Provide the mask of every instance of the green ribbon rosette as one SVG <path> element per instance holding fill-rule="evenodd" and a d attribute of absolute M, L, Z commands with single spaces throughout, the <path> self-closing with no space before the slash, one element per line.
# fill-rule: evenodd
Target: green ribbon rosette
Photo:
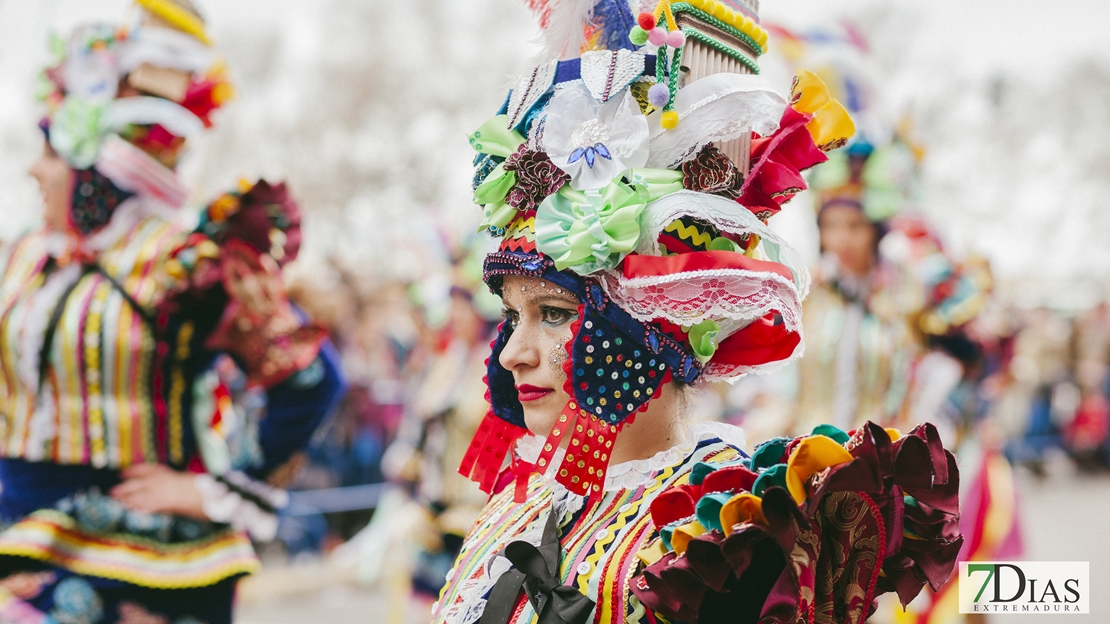
<path fill-rule="evenodd" d="M 717 339 L 721 330 L 720 324 L 712 320 L 705 320 L 693 326 L 688 332 L 688 339 L 695 356 L 703 365 L 711 359 L 718 347 L 718 343 Z"/>
<path fill-rule="evenodd" d="M 645 192 L 648 203 L 652 202 L 676 192 L 684 190 L 683 181 L 683 172 L 674 170 L 651 168 L 632 168 L 625 173 L 625 178 L 633 185 Z"/>
<path fill-rule="evenodd" d="M 67 97 L 59 109 L 52 115 L 50 123 L 50 143 L 52 148 L 76 169 L 88 169 L 94 165 L 106 132 L 102 127 L 101 120 L 107 105 L 103 103 L 96 103 L 74 97 Z"/>
<path fill-rule="evenodd" d="M 570 269 L 582 276 L 615 267 L 626 255 L 635 249 L 640 233 L 639 217 L 648 203 L 647 192 L 615 180 L 603 189 L 592 191 L 577 191 L 566 185 L 557 193 L 546 198 L 538 208 L 535 220 L 537 250 L 551 258 L 558 270 Z"/>
<path fill-rule="evenodd" d="M 491 228 L 506 228 L 512 221 L 519 211 L 505 203 L 505 198 L 516 182 L 515 172 L 505 170 L 503 164 L 499 164 L 476 189 L 474 195 L 474 202 L 485 207 L 485 219 L 479 227 L 479 232 Z M 518 147 L 526 141 L 518 131 L 506 129 L 507 121 L 506 115 L 498 115 L 487 121 L 469 137 L 470 144 L 478 152 L 507 159 Z"/>

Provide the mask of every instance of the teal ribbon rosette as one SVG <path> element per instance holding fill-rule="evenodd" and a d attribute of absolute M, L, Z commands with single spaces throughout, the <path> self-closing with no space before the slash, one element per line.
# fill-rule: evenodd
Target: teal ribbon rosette
<path fill-rule="evenodd" d="M 649 200 L 648 193 L 639 187 L 632 187 L 620 181 L 614 181 L 602 189 L 593 191 L 578 191 L 566 186 L 543 201 L 537 210 L 535 221 L 537 250 L 552 259 L 558 271 L 569 269 L 581 275 L 612 269 L 629 253 L 635 249 L 640 233 L 639 219 Z"/>

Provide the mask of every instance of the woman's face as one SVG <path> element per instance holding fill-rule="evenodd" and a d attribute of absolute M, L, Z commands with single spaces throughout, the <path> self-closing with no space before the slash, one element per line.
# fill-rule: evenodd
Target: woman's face
<path fill-rule="evenodd" d="M 502 366 L 512 373 L 528 429 L 536 435 L 545 436 L 551 431 L 557 417 L 570 399 L 564 388 L 566 376 L 562 366 L 567 358 L 566 345 L 572 338 L 571 324 L 578 318 L 579 302 L 573 294 L 551 283 L 538 278 L 507 276 L 503 280 L 502 297 L 506 320 L 515 328 L 499 359 Z"/>
<path fill-rule="evenodd" d="M 820 242 L 822 250 L 835 254 L 841 269 L 853 275 L 864 276 L 870 272 L 873 266 L 877 232 L 874 225 L 857 209 L 853 207 L 833 205 L 822 210 L 819 219 Z"/>
<path fill-rule="evenodd" d="M 43 152 L 29 170 L 29 174 L 37 180 L 44 203 L 44 220 L 48 230 L 63 232 L 71 229 L 69 218 L 71 195 L 71 186 L 72 170 L 67 162 L 55 153 L 45 140 Z"/>

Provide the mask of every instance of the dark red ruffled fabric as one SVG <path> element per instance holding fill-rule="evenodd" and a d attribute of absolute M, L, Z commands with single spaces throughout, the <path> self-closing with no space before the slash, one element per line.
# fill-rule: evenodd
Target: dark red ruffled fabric
<path fill-rule="evenodd" d="M 757 622 L 762 623 L 863 622 L 875 609 L 874 597 L 895 591 L 903 605 L 913 599 L 927 582 L 936 591 L 948 580 L 964 537 L 959 533 L 958 470 L 953 455 L 944 449 L 934 426 L 926 423 L 894 442 L 880 426 L 870 423 L 853 432 L 844 446 L 854 459 L 817 473 L 806 482 L 806 499 L 799 505 L 785 488 L 775 485 L 762 493 L 762 511 L 767 525 L 746 522 L 736 525 L 728 536 L 713 530 L 691 540 L 682 556 L 671 552 L 642 570 L 631 586 L 644 606 L 677 622 Z M 713 472 L 696 489 L 662 493 L 652 507 L 653 521 L 660 528 L 691 515 L 698 495 L 736 483 L 729 491 L 745 491 L 746 468 L 723 473 L 708 484 Z M 785 463 L 801 438 L 786 444 L 780 461 Z"/>
<path fill-rule="evenodd" d="M 787 106 L 780 122 L 779 129 L 771 136 L 753 139 L 751 149 L 751 167 L 737 200 L 764 221 L 780 211 L 781 207 L 807 186 L 800 172 L 829 159 L 814 142 L 806 126 L 812 117 Z"/>

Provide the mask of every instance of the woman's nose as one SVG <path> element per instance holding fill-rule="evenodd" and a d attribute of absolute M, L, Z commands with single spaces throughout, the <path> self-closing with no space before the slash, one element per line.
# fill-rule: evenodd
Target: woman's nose
<path fill-rule="evenodd" d="M 499 357 L 499 361 L 504 368 L 510 371 L 522 368 L 532 368 L 539 365 L 539 355 L 536 336 L 530 336 L 531 332 L 527 324 L 521 323 L 513 332 Z"/>

